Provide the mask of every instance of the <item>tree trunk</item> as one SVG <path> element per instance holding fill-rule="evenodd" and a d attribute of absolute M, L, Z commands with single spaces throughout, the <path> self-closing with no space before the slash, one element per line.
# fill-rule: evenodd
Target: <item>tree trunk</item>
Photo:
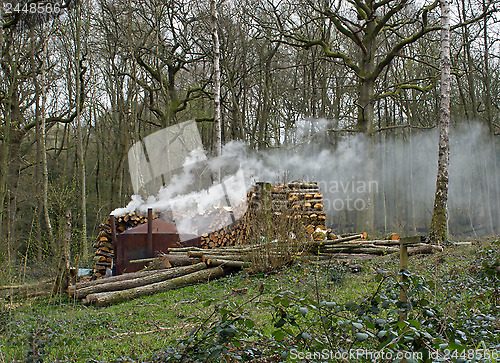
<path fill-rule="evenodd" d="M 372 20 L 366 24 L 365 37 L 363 41 L 366 50 L 360 52 L 360 68 L 358 92 L 358 112 L 357 125 L 358 131 L 368 134 L 371 134 L 373 126 L 374 112 L 374 100 L 375 76 L 373 73 L 375 66 L 375 41 L 372 37 L 375 28 L 375 24 Z"/>
<path fill-rule="evenodd" d="M 450 74 L 451 70 L 450 47 L 450 0 L 441 0 L 440 4 L 441 8 L 441 19 L 442 23 L 441 38 L 441 103 L 440 107 L 439 140 L 438 165 L 434 206 L 430 229 L 430 237 L 432 242 L 438 245 L 448 240 L 447 221 L 447 208 L 448 194 L 449 172 L 449 135 L 450 113 Z"/>
<path fill-rule="evenodd" d="M 473 121 L 477 121 L 477 106 L 475 85 L 474 78 L 474 61 L 471 54 L 471 49 L 469 35 L 469 29 L 468 24 L 462 28 L 462 33 L 465 51 L 465 61 L 467 69 L 466 73 L 469 90 L 468 95 L 470 98 L 470 110 Z M 465 21 L 467 19 L 466 12 L 466 7 L 465 0 L 462 0 L 462 17 L 461 21 Z M 467 109 L 467 105 L 465 103 L 464 107 Z"/>
<path fill-rule="evenodd" d="M 372 128 L 374 113 L 374 103 L 373 99 L 374 95 L 374 80 L 370 79 L 366 80 L 360 80 L 359 83 L 358 112 L 357 125 L 358 131 L 369 134 L 372 132 Z"/>
<path fill-rule="evenodd" d="M 76 130 L 78 154 L 78 167 L 80 175 L 82 224 L 82 231 L 81 252 L 83 261 L 87 260 L 89 256 L 87 236 L 87 219 L 86 196 L 86 179 L 85 156 L 83 145 L 83 140 L 81 120 L 81 113 L 82 93 L 80 89 L 82 87 L 80 78 L 81 70 L 80 63 L 81 59 L 81 17 L 80 4 L 76 3 L 76 52 L 75 59 L 76 77 L 75 81 L 76 109 Z"/>
<path fill-rule="evenodd" d="M 66 207 L 64 218 L 61 218 L 62 231 L 61 240 L 59 253 L 60 259 L 59 258 L 58 274 L 55 281 L 53 291 L 54 294 L 62 293 L 67 291 L 69 286 L 69 274 L 71 259 L 70 253 L 71 231 L 71 211 L 70 207 Z"/>
<path fill-rule="evenodd" d="M 86 304 L 92 304 L 98 306 L 106 306 L 124 301 L 133 299 L 138 297 L 145 296 L 174 289 L 180 287 L 215 279 L 224 276 L 224 271 L 222 267 L 219 266 L 214 268 L 206 269 L 182 276 L 165 281 L 151 284 L 126 290 L 93 294 L 88 295 L 86 299 Z"/>
<path fill-rule="evenodd" d="M 212 0 L 211 3 L 212 35 L 214 59 L 213 58 L 214 76 L 214 115 L 215 137 L 215 155 L 217 156 L 221 155 L 222 149 L 222 136 L 221 113 L 220 97 L 221 85 L 220 55 L 220 46 L 218 32 L 218 19 L 217 0 Z M 218 174 L 216 180 L 219 177 Z"/>
<path fill-rule="evenodd" d="M 48 167 L 47 163 L 46 140 L 47 139 L 46 134 L 46 81 L 45 68 L 48 55 L 47 44 L 47 40 L 44 33 L 43 38 L 44 45 L 43 47 L 42 76 L 41 95 L 42 93 L 41 110 L 41 147 L 42 169 L 43 181 L 42 185 L 44 217 L 49 237 L 50 244 L 52 244 L 53 251 L 57 256 L 57 249 L 54 242 L 54 237 L 49 213 L 48 190 L 49 189 L 48 182 Z"/>
<path fill-rule="evenodd" d="M 484 100 L 486 113 L 487 123 L 489 129 L 490 135 L 494 135 L 494 130 L 493 119 L 491 109 L 491 105 L 492 101 L 491 96 L 491 84 L 489 64 L 489 49 L 488 26 L 488 16 L 485 16 L 483 20 L 483 28 L 484 48 L 484 52 L 483 56 L 484 58 L 484 81 L 485 93 L 484 91 L 485 96 Z M 483 0 L 482 3 L 483 7 L 483 11 L 485 11 L 487 7 L 486 0 Z"/>

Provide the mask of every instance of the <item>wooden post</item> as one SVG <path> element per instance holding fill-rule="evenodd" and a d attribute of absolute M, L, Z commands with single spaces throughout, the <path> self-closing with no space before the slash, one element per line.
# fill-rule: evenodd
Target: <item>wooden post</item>
<path fill-rule="evenodd" d="M 147 252 L 148 256 L 146 257 L 153 257 L 153 242 L 152 229 L 153 215 L 152 210 L 150 207 L 148 210 L 148 217 L 147 240 Z"/>

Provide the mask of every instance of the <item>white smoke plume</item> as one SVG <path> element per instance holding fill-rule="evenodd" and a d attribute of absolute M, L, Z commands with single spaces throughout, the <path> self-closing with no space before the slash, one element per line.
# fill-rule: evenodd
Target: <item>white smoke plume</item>
<path fill-rule="evenodd" d="M 374 223 L 380 233 L 392 232 L 401 233 L 428 233 L 433 205 L 437 167 L 437 129 L 429 131 L 407 130 L 395 137 L 381 134 L 371 138 L 358 134 L 339 135 L 335 137 L 327 131 L 331 122 L 324 120 L 308 120 L 299 123 L 295 134 L 296 144 L 260 152 L 253 152 L 242 142 L 231 142 L 224 146 L 222 156 L 207 161 L 206 167 L 211 173 L 221 168 L 229 168 L 226 174 L 230 176 L 237 170 L 234 166 L 235 160 L 241 167 L 247 191 L 257 181 L 267 181 L 273 183 L 296 180 L 318 181 L 323 194 L 328 226 L 340 232 L 353 231 L 360 227 L 359 218 L 371 203 L 374 208 Z M 449 231 L 456 235 L 480 235 L 498 233 L 500 213 L 499 163 L 500 153 L 499 142 L 486 136 L 485 130 L 478 124 L 466 124 L 451 131 L 451 142 L 449 200 Z M 188 167 L 183 172 L 172 178 L 170 183 L 155 196 L 144 199 L 135 195 L 127 206 L 113 211 L 114 215 L 135 211 L 144 212 L 150 207 L 156 210 L 169 209 L 173 203 L 182 209 L 196 208 L 199 213 L 218 205 L 224 198 L 220 195 L 221 191 L 210 193 L 193 189 L 198 174 Z M 202 160 L 200 154 L 191 156 Z"/>

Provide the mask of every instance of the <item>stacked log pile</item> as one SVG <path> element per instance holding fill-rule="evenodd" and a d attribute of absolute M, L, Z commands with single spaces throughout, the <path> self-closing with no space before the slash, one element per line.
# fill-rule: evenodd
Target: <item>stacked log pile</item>
<path fill-rule="evenodd" d="M 106 306 L 116 303 L 192 284 L 209 281 L 231 272 L 251 267 L 254 262 L 253 256 L 263 251 L 271 255 L 278 255 L 283 253 L 276 241 L 254 245 L 245 245 L 216 248 L 208 250 L 203 248 L 193 247 L 170 248 L 168 254 L 160 253 L 158 257 L 131 261 L 132 262 L 147 265 L 144 269 L 138 272 L 124 274 L 96 280 L 77 283 L 69 288 L 70 296 L 77 299 L 82 299 L 85 304 L 100 306 Z"/>
<path fill-rule="evenodd" d="M 191 247 L 170 248 L 168 254 L 161 254 L 155 258 L 136 260 L 135 263 L 149 264 L 145 269 L 139 272 L 120 275 L 94 281 L 79 283 L 71 287 L 69 291 L 71 296 L 77 299 L 83 299 L 83 303 L 98 306 L 104 306 L 188 285 L 208 281 L 223 276 L 229 272 L 249 268 L 263 267 L 261 259 L 256 260 L 254 256 L 264 254 L 273 257 L 286 258 L 291 262 L 298 260 L 310 260 L 311 257 L 318 258 L 343 254 L 391 254 L 399 251 L 400 238 L 366 241 L 366 233 L 348 234 L 337 236 L 331 234 L 327 236 L 337 238 L 324 241 L 309 241 L 304 244 L 303 252 L 292 252 L 282 248 L 282 242 L 277 240 L 258 244 L 223 247 L 210 249 Z M 409 249 L 410 254 L 415 253 L 431 253 L 443 249 L 439 247 L 420 243 L 412 243 Z"/>
<path fill-rule="evenodd" d="M 100 225 L 98 236 L 93 246 L 96 250 L 94 257 L 94 269 L 93 274 L 96 279 L 105 276 L 107 269 L 112 267 L 113 256 L 114 252 L 113 248 L 111 222 L 109 217 L 104 223 Z M 126 213 L 115 218 L 115 224 L 116 234 L 120 234 L 126 230 L 147 222 L 147 216 L 134 213 Z M 153 219 L 158 218 L 157 214 L 153 212 Z"/>
<path fill-rule="evenodd" d="M 247 208 L 248 203 L 241 203 L 233 209 L 226 207 L 216 209 L 211 213 L 207 213 L 202 217 L 209 222 L 208 229 L 214 232 L 202 234 L 200 243 L 201 247 L 205 249 L 244 244 L 247 242 L 248 234 L 247 224 L 249 219 L 249 214 L 251 213 Z M 241 218 L 236 220 L 235 216 L 240 216 L 243 214 Z M 249 194 L 247 198 L 251 198 Z"/>
<path fill-rule="evenodd" d="M 242 218 L 238 219 L 235 223 L 227 225 L 227 213 L 222 213 L 220 218 L 212 215 L 208 216 L 214 228 L 218 224 L 225 227 L 201 236 L 201 244 L 202 248 L 215 248 L 227 246 L 243 245 L 249 243 L 250 231 L 255 229 L 255 224 L 259 225 L 263 210 L 271 210 L 273 214 L 272 219 L 287 218 L 303 225 L 307 233 L 312 235 L 319 231 L 326 231 L 325 225 L 326 217 L 323 207 L 323 196 L 320 192 L 318 182 L 292 182 L 274 186 L 268 183 L 257 183 L 247 196 L 247 203 L 239 205 L 232 213 L 239 216 L 247 208 Z M 279 222 L 273 222 L 278 226 Z"/>
<path fill-rule="evenodd" d="M 325 226 L 326 216 L 323 209 L 323 196 L 320 192 L 317 182 L 291 182 L 286 184 L 271 187 L 272 205 L 274 211 L 278 214 L 284 213 L 286 217 L 301 221 L 305 226 L 307 233 L 312 235 L 317 229 L 326 230 Z"/>

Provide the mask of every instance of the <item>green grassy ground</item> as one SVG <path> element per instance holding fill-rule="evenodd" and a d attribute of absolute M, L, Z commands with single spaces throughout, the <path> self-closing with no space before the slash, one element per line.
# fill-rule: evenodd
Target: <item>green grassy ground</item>
<path fill-rule="evenodd" d="M 376 289 L 377 283 L 374 278 L 378 269 L 396 272 L 399 268 L 397 256 L 382 256 L 370 261 L 360 263 L 362 271 L 354 273 L 348 268 L 337 262 L 324 266 L 303 263 L 283 269 L 273 274 L 248 276 L 244 273 L 226 277 L 212 282 L 161 293 L 105 308 L 86 307 L 75 301 L 35 300 L 21 302 L 19 306 L 4 306 L 0 320 L 0 362 L 24 361 L 31 353 L 44 353 L 44 362 L 94 362 L 147 360 L 157 351 L 174 344 L 176 339 L 187 333 L 197 325 L 187 317 L 206 317 L 212 312 L 212 306 L 204 307 L 204 302 L 212 298 L 216 302 L 234 302 L 240 304 L 259 295 L 259 290 L 264 286 L 264 292 L 258 299 L 272 298 L 278 290 L 290 291 L 294 296 L 316 298 L 341 304 L 367 296 Z M 493 254 L 498 254 L 499 246 L 487 240 L 471 246 L 448 248 L 443 254 L 410 257 L 409 270 L 419 274 L 436 284 L 432 293 L 436 299 L 449 314 L 456 315 L 463 311 L 491 303 L 494 298 L 475 286 L 482 261 Z M 252 302 L 245 311 L 266 334 L 272 330 L 272 313 L 270 308 Z"/>

